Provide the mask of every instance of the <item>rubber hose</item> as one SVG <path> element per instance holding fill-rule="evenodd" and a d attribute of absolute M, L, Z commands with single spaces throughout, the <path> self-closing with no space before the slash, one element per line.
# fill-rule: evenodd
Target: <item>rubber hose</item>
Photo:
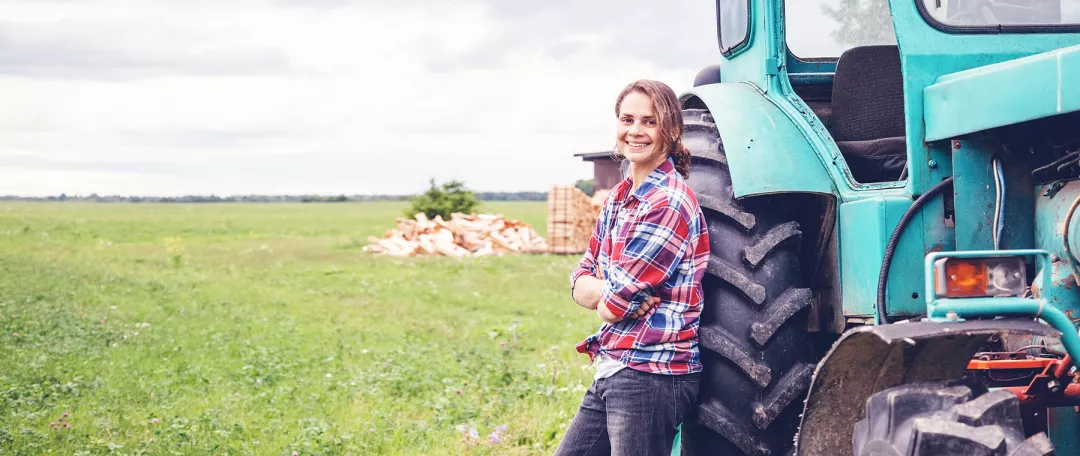
<path fill-rule="evenodd" d="M 877 324 L 886 324 L 886 286 L 892 258 L 901 236 L 906 226 L 922 206 L 932 198 L 947 188 L 951 188 L 953 181 L 953 177 L 949 177 L 934 186 L 918 197 L 900 219 L 889 240 L 885 250 L 878 283 L 876 308 L 877 312 Z"/>

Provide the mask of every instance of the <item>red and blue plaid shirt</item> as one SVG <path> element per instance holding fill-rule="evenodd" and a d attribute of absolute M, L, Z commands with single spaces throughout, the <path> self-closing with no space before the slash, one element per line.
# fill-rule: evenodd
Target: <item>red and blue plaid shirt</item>
<path fill-rule="evenodd" d="M 571 275 L 571 288 L 579 277 L 588 274 L 604 280 L 604 286 L 600 303 L 622 320 L 613 324 L 604 323 L 597 332 L 577 345 L 578 352 L 589 354 L 591 362 L 597 355 L 606 355 L 633 369 L 662 374 L 685 374 L 701 371 L 701 366 L 697 335 L 703 295 L 701 281 L 708 264 L 709 244 L 706 222 L 695 197 L 669 158 L 651 173 L 637 190 L 631 193 L 632 180 L 628 178 L 616 186 L 605 201 L 587 251 Z M 658 296 L 662 300 L 639 319 L 631 315 L 648 296 Z"/>

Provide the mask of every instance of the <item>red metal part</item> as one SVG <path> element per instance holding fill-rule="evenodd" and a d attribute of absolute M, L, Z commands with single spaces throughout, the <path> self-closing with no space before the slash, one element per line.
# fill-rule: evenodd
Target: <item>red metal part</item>
<path fill-rule="evenodd" d="M 1069 385 L 1063 389 L 1061 394 L 1055 395 L 1044 400 L 1041 396 L 1035 395 L 1028 395 L 1026 391 L 1030 388 L 1026 386 L 1018 387 L 1006 387 L 1000 389 L 1005 389 L 1011 392 L 1017 396 L 1021 405 L 1042 405 L 1047 407 L 1068 406 L 1080 406 L 1080 384 L 1074 384 Z"/>
<path fill-rule="evenodd" d="M 1027 359 L 987 360 L 975 359 L 969 361 L 968 370 L 996 370 L 1019 369 L 1044 369 L 1057 360 L 1050 358 L 1029 358 Z"/>
<path fill-rule="evenodd" d="M 1080 384 L 1073 383 L 1074 377 L 1068 373 L 1072 365 L 1071 357 L 1067 355 L 1061 359 L 1048 359 L 1041 373 L 1033 378 L 1029 385 L 1018 387 L 1007 387 L 1003 388 L 1015 394 L 1022 405 L 1035 405 L 1049 407 L 1072 406 L 1080 406 Z M 1019 361 L 1041 361 L 1045 359 L 1035 358 L 1027 360 L 1004 360 L 988 361 L 972 360 L 988 364 L 994 368 L 1011 368 L 1006 366 L 1020 365 Z M 1015 369 L 1020 367 L 1010 367 Z"/>

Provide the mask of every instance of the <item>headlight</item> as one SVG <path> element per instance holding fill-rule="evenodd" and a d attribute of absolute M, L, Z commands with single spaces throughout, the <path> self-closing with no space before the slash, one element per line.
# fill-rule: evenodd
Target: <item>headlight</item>
<path fill-rule="evenodd" d="M 970 258 L 946 258 L 937 259 L 934 264 L 935 295 L 951 298 L 957 298 L 999 296 L 1021 296 L 1027 287 L 1026 265 L 1022 257 Z"/>

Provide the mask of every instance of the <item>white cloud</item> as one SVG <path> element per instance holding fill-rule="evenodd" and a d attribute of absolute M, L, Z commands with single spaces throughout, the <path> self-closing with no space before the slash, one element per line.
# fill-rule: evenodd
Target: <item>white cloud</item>
<path fill-rule="evenodd" d="M 698 68 L 717 61 L 712 2 L 695 2 L 660 22 L 655 16 L 621 6 L 618 11 L 572 2 L 405 2 L 198 1 L 4 2 L 0 10 L 0 86 L 0 194 L 135 194 L 146 195 L 284 193 L 403 193 L 423 190 L 429 178 L 462 180 L 479 191 L 545 190 L 549 185 L 591 176 L 591 166 L 573 157 L 574 153 L 609 149 L 613 141 L 613 103 L 619 89 L 635 78 L 652 78 L 670 83 L 677 92 L 688 88 Z M 639 8 L 670 8 L 640 1 Z"/>

